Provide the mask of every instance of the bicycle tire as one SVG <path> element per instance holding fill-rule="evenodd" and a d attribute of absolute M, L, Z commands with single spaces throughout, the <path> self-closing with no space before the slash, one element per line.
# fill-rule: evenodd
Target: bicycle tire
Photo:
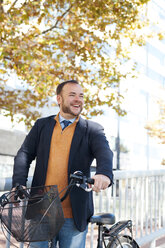
<path fill-rule="evenodd" d="M 106 247 L 109 248 L 119 248 L 123 247 L 124 248 L 139 248 L 139 246 L 135 240 L 130 237 L 130 236 L 125 235 L 123 236 L 118 236 L 118 238 L 116 237 L 108 243 Z"/>

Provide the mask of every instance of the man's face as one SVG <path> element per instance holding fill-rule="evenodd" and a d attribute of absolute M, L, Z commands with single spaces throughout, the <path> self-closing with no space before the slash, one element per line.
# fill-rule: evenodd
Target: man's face
<path fill-rule="evenodd" d="M 67 119 L 71 119 L 78 116 L 81 112 L 83 108 L 84 101 L 83 97 L 83 95 L 84 97 L 82 88 L 79 84 L 69 83 L 65 85 L 64 86 L 60 95 L 57 95 L 57 100 L 60 107 L 60 113 L 63 117 Z"/>

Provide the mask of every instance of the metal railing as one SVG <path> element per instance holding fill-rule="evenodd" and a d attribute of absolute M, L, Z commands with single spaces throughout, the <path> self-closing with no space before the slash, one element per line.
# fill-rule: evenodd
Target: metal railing
<path fill-rule="evenodd" d="M 106 190 L 99 193 L 100 194 L 94 193 L 94 197 L 95 213 L 104 212 L 109 212 L 114 213 L 116 217 L 116 221 L 130 219 L 133 221 L 133 233 L 135 238 L 139 245 L 143 245 L 153 241 L 161 236 L 165 234 L 165 170 L 155 170 L 153 171 L 114 171 L 114 182 L 113 186 Z M 11 178 L 0 179 L 0 191 L 8 191 L 11 187 Z M 94 248 L 95 231 L 94 226 L 91 226 L 89 232 L 88 236 L 90 237 L 90 248 Z M 10 248 L 10 242 L 6 240 L 6 248 Z M 22 248 L 24 244 L 20 244 L 20 248 Z M 9 235 L 8 237 L 9 241 L 10 239 Z M 30 178 L 29 184 L 31 180 Z"/>
<path fill-rule="evenodd" d="M 114 171 L 114 178 L 115 178 L 113 187 L 101 192 L 101 194 L 94 194 L 95 208 L 95 213 L 104 212 L 109 212 L 114 213 L 116 217 L 116 221 L 123 220 L 131 219 L 134 225 L 133 230 L 134 237 L 139 245 L 144 245 L 147 243 L 155 241 L 156 239 L 165 234 L 165 170 L 156 170 L 152 171 Z M 91 234 L 91 248 L 93 248 L 93 231 Z"/>

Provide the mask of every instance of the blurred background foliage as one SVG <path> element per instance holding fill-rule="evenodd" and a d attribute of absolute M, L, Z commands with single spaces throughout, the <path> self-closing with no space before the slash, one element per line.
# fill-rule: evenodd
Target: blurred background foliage
<path fill-rule="evenodd" d="M 157 104 L 159 105 L 159 109 L 160 109 L 158 117 L 154 120 L 147 123 L 146 128 L 147 129 L 150 136 L 156 138 L 160 144 L 165 144 L 165 103 L 164 99 L 160 99 Z M 165 159 L 162 160 L 162 165 L 165 165 Z M 164 95 L 165 97 L 165 94 Z"/>
<path fill-rule="evenodd" d="M 103 105 L 107 105 L 112 108 L 120 115 L 125 115 L 125 110 L 120 105 L 123 97 L 120 93 L 119 88 L 120 81 L 129 77 L 134 77 L 135 73 L 136 63 L 131 60 L 130 51 L 133 46 L 141 46 L 145 44 L 146 40 L 154 35 L 148 27 L 152 24 L 147 18 L 146 11 L 146 7 L 149 0 L 79 0 L 62 0 L 58 1 L 54 0 L 39 1 L 31 0 L 0 0 L 0 108 L 3 114 L 11 117 L 12 121 L 16 113 L 23 114 L 16 120 L 23 121 L 29 128 L 32 122 L 41 115 L 40 109 L 47 105 L 51 102 L 55 105 L 54 97 L 57 84 L 65 80 L 76 79 L 83 85 L 85 93 L 85 104 L 83 114 L 88 118 L 94 115 L 103 114 Z M 19 87 L 15 87 L 8 83 L 11 75 L 15 75 L 19 83 Z M 160 32 L 158 36 L 163 38 Z"/>

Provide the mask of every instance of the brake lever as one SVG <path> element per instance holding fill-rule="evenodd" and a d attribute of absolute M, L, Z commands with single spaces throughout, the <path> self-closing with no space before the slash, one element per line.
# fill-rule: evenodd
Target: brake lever
<path fill-rule="evenodd" d="M 82 189 L 87 192 L 93 191 L 92 190 L 92 188 L 89 188 L 87 184 L 78 184 L 77 182 L 76 186 Z"/>
<path fill-rule="evenodd" d="M 87 192 L 93 191 L 92 190 L 92 188 L 89 188 L 87 181 L 87 177 L 83 175 L 84 174 L 80 171 L 75 171 L 77 172 L 73 172 L 75 173 L 70 175 L 71 179 L 71 182 L 75 183 L 76 186 L 82 189 Z M 93 184 L 93 181 L 90 183 Z"/>

